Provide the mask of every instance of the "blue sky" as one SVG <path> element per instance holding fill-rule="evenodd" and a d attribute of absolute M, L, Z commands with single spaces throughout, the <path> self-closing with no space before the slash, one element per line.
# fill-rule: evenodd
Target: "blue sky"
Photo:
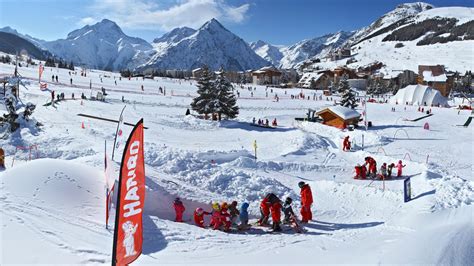
<path fill-rule="evenodd" d="M 383 14 L 393 9 L 399 4 L 410 1 L 385 0 L 265 0 L 109 0 L 0 0 L 0 27 L 11 26 L 19 31 L 41 39 L 50 40 L 66 37 L 67 33 L 88 24 L 92 24 L 104 18 L 115 20 L 127 35 L 144 38 L 149 41 L 176 27 L 183 26 L 197 28 L 206 21 L 214 17 L 218 19 L 227 28 L 249 42 L 261 39 L 270 43 L 288 45 L 306 38 L 310 38 L 342 30 L 350 31 L 368 25 Z M 474 0 L 434 0 L 427 2 L 438 7 L 443 6 L 474 6 Z"/>

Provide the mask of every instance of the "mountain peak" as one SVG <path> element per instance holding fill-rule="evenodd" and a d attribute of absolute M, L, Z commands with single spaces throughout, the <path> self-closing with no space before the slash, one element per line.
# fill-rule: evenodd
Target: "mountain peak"
<path fill-rule="evenodd" d="M 178 27 L 180 28 L 176 28 L 169 32 L 164 34 L 161 37 L 153 39 L 153 43 L 170 42 L 177 42 L 189 36 L 190 36 L 196 32 L 197 31 L 193 29 L 188 27 Z"/>
<path fill-rule="evenodd" d="M 434 6 L 428 3 L 422 2 L 413 2 L 411 3 L 404 3 L 397 6 L 396 9 L 409 9 L 413 10 L 417 12 L 420 12 L 428 10 L 434 8 Z"/>
<path fill-rule="evenodd" d="M 212 29 L 213 30 L 222 29 L 227 30 L 217 19 L 213 18 L 212 19 L 208 21 L 202 26 L 201 26 L 200 30 Z"/>

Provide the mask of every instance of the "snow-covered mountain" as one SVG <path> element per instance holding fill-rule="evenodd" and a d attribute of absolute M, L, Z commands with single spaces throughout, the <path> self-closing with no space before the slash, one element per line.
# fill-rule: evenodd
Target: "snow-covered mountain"
<path fill-rule="evenodd" d="M 196 32 L 196 30 L 188 27 L 178 27 L 180 28 L 176 28 L 160 37 L 153 40 L 153 43 L 162 43 L 166 42 L 168 43 L 172 42 L 176 43 L 180 41 L 185 38 L 190 36 Z"/>
<path fill-rule="evenodd" d="M 275 66 L 282 68 L 293 68 L 304 61 L 314 57 L 321 57 L 327 55 L 330 51 L 339 47 L 347 41 L 353 34 L 353 32 L 347 32 L 341 31 L 339 32 L 301 41 L 295 44 L 288 46 L 278 46 L 272 45 L 260 40 L 256 42 L 251 43 L 250 46 L 258 55 Z"/>
<path fill-rule="evenodd" d="M 250 43 L 250 46 L 253 51 L 258 55 L 275 66 L 279 66 L 280 62 L 284 55 L 281 51 L 281 49 L 285 47 L 283 46 L 277 46 L 269 44 L 261 40 L 256 41 L 258 42 L 254 42 Z"/>
<path fill-rule="evenodd" d="M 37 47 L 43 50 L 45 50 L 44 44 L 46 41 L 36 38 L 33 37 L 27 34 L 23 34 L 18 32 L 17 30 L 12 28 L 8 26 L 2 28 L 0 28 L 0 32 L 4 32 L 13 34 L 18 36 L 29 41 Z"/>
<path fill-rule="evenodd" d="M 406 3 L 398 5 L 395 9 L 383 15 L 375 21 L 368 26 L 358 30 L 356 32 L 350 40 L 350 42 L 355 43 L 368 36 L 399 21 L 411 18 L 421 12 L 435 8 L 430 4 L 422 2 L 415 2 L 413 3 Z"/>
<path fill-rule="evenodd" d="M 133 64 L 133 59 L 142 57 L 145 52 L 153 48 L 150 44 L 143 39 L 127 36 L 120 28 L 117 24 L 109 20 L 105 19 L 93 25 L 88 25 L 80 29 L 75 30 L 68 34 L 67 38 L 44 43 L 45 47 L 54 54 L 66 59 L 72 61 L 77 65 L 85 65 L 92 68 L 115 70 L 126 68 Z"/>
<path fill-rule="evenodd" d="M 246 42 L 225 28 L 216 19 L 212 19 L 204 24 L 203 26 L 189 36 L 185 36 L 193 31 L 189 29 L 177 29 L 173 34 L 173 31 L 158 39 L 154 46 L 155 50 L 153 56 L 144 64 L 138 67 L 141 69 L 151 68 L 166 69 L 192 69 L 207 65 L 212 69 L 219 69 L 221 66 L 228 70 L 239 70 L 256 69 L 270 64 L 256 54 L 249 46 Z"/>
<path fill-rule="evenodd" d="M 305 60 L 315 57 L 322 57 L 328 54 L 332 50 L 339 47 L 343 44 L 352 36 L 352 32 L 340 31 L 334 34 L 329 34 L 311 39 L 301 41 L 295 44 L 288 47 L 281 49 L 284 56 L 281 61 L 279 66 L 283 68 L 290 68 L 294 67 Z"/>
<path fill-rule="evenodd" d="M 400 5 L 394 10 L 386 14 L 366 28 L 360 29 L 348 43 L 351 47 L 354 62 L 348 66 L 354 68 L 367 66 L 375 62 L 383 62 L 381 72 L 390 75 L 399 70 L 407 69 L 418 72 L 418 65 L 444 65 L 447 70 L 463 72 L 474 69 L 474 34 L 472 30 L 474 26 L 474 8 L 462 7 L 444 7 L 436 8 L 428 4 L 418 2 L 416 3 Z M 312 65 L 324 68 L 333 68 L 341 64 L 346 64 L 345 60 L 336 62 L 323 62 Z"/>

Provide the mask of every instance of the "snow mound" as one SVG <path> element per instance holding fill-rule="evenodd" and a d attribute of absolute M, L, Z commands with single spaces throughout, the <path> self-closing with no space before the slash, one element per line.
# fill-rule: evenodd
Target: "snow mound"
<path fill-rule="evenodd" d="M 401 89 L 390 99 L 390 103 L 394 104 L 399 103 L 397 104 L 402 104 L 406 103 L 416 105 L 421 105 L 425 104 L 429 106 L 434 105 L 439 105 L 444 106 L 448 105 L 447 98 L 443 97 L 440 92 L 428 86 L 417 84 L 419 85 L 409 85 L 405 88 Z"/>
<path fill-rule="evenodd" d="M 253 163 L 251 158 L 243 159 L 249 155 L 238 151 L 233 151 L 228 153 L 218 152 L 195 153 L 171 149 L 149 149 L 146 153 L 147 163 L 167 175 L 173 177 L 172 181 L 179 184 L 180 187 L 184 187 L 187 189 L 180 189 L 181 197 L 191 199 L 196 199 L 196 195 L 204 196 L 206 202 L 213 201 L 229 201 L 236 200 L 240 202 L 257 202 L 268 193 L 272 192 L 278 195 L 282 199 L 288 196 L 297 197 L 293 191 L 275 179 L 261 176 L 254 172 L 250 173 L 241 170 L 237 170 L 226 167 L 233 164 L 237 161 L 250 167 Z M 258 206 L 251 206 L 250 211 L 255 214 L 258 213 Z M 210 158 L 213 158 L 214 164 Z"/>
<path fill-rule="evenodd" d="M 436 209 L 455 208 L 460 207 L 466 205 L 471 205 L 474 201 L 474 181 L 469 181 L 458 177 L 454 177 L 444 176 L 439 182 L 436 186 L 436 203 L 434 207 Z"/>

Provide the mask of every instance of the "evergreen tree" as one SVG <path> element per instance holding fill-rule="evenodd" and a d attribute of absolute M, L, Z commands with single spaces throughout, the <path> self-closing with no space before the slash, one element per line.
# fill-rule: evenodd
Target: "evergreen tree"
<path fill-rule="evenodd" d="M 225 76 L 224 70 L 222 68 L 214 81 L 214 85 L 216 93 L 216 97 L 214 100 L 212 105 L 215 106 L 215 111 L 218 115 L 218 119 L 221 120 L 223 114 L 228 118 L 234 118 L 239 114 L 239 109 L 236 103 L 236 98 L 233 92 L 233 86 Z"/>
<path fill-rule="evenodd" d="M 72 61 L 71 61 L 68 67 L 69 69 L 74 71 L 75 67 L 74 69 L 74 65 Z"/>
<path fill-rule="evenodd" d="M 350 89 L 347 89 L 347 90 L 343 92 L 342 97 L 340 103 L 341 106 L 348 107 L 354 109 L 357 105 L 355 96 L 354 92 Z"/>
<path fill-rule="evenodd" d="M 347 75 L 343 75 L 340 80 L 338 86 L 338 91 L 339 93 L 343 93 L 348 90 L 350 89 L 350 87 L 347 79 L 348 79 Z"/>
<path fill-rule="evenodd" d="M 212 75 L 209 71 L 209 69 L 205 66 L 202 73 L 197 85 L 198 89 L 197 91 L 198 95 L 196 98 L 194 98 L 191 104 L 192 109 L 200 114 L 204 114 L 206 120 L 209 114 L 214 114 L 216 109 L 214 105 L 215 101 L 214 101 L 217 97 L 215 87 L 212 81 Z"/>

